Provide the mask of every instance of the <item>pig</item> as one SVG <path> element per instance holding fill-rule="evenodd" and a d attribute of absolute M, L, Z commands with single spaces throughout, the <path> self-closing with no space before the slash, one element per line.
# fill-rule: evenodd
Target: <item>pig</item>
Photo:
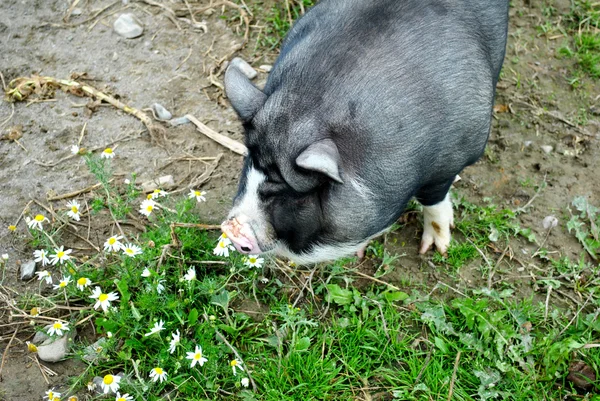
<path fill-rule="evenodd" d="M 369 241 L 387 230 L 400 216 L 413 196 L 423 205 L 423 232 L 419 253 L 425 253 L 434 246 L 443 254 L 450 244 L 453 211 L 448 191 L 458 174 L 482 156 L 490 132 L 495 89 L 503 62 L 507 38 L 508 0 L 471 1 L 463 0 L 321 0 L 296 22 L 288 34 L 263 90 L 258 88 L 235 66 L 228 67 L 224 76 L 225 92 L 244 129 L 247 149 L 237 194 L 230 212 L 221 227 L 238 251 L 245 254 L 275 253 L 299 264 L 309 264 L 362 253 Z"/>

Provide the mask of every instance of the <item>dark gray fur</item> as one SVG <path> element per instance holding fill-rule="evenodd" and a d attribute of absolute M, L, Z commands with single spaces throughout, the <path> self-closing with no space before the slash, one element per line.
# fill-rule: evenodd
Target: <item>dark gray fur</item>
<path fill-rule="evenodd" d="M 508 0 L 469 1 L 457 0 L 322 0 L 294 25 L 288 35 L 263 91 L 259 91 L 237 70 L 229 68 L 224 79 L 228 97 L 244 123 L 250 155 L 246 162 L 266 173 L 278 190 L 263 196 L 276 235 L 295 252 L 304 253 L 321 244 L 359 243 L 390 225 L 400 216 L 410 198 L 414 196 L 426 205 L 436 204 L 444 198 L 455 176 L 482 155 L 489 134 L 495 87 L 504 57 L 507 31 Z M 316 171 L 299 167 L 295 161 L 312 143 L 330 138 L 338 148 L 341 184 Z M 364 184 L 368 190 L 362 196 L 352 182 Z"/>

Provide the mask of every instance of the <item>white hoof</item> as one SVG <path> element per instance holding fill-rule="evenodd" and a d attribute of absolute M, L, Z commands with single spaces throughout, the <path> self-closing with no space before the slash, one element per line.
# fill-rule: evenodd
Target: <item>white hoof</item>
<path fill-rule="evenodd" d="M 451 238 L 450 228 L 454 226 L 452 204 L 448 193 L 443 201 L 433 206 L 424 206 L 424 228 L 419 253 L 424 255 L 434 244 L 439 253 L 446 254 Z"/>

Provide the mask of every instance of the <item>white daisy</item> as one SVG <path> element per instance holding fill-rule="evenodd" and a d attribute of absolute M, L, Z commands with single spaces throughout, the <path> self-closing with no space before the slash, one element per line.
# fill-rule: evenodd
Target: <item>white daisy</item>
<path fill-rule="evenodd" d="M 141 274 L 142 277 L 149 277 L 151 276 L 151 272 L 148 268 L 144 268 L 143 272 Z"/>
<path fill-rule="evenodd" d="M 217 245 L 213 251 L 214 254 L 218 256 L 222 256 L 227 257 L 229 256 L 229 251 L 231 250 L 235 250 L 235 248 L 230 244 L 232 244 L 230 239 L 225 236 L 227 235 L 223 234 L 222 234 Z"/>
<path fill-rule="evenodd" d="M 109 147 L 110 148 L 106 148 L 101 154 L 101 158 L 108 159 L 114 158 L 114 154 L 113 149 Z"/>
<path fill-rule="evenodd" d="M 55 254 L 51 255 L 50 254 L 51 259 L 51 263 L 52 265 L 56 265 L 58 263 L 62 264 L 65 261 L 70 259 L 72 258 L 68 255 L 73 251 L 71 249 L 65 250 L 64 251 L 64 246 L 62 246 L 54 250 Z"/>
<path fill-rule="evenodd" d="M 72 200 L 65 205 L 70 209 L 67 213 L 67 215 L 77 221 L 80 221 L 80 205 L 76 200 Z"/>
<path fill-rule="evenodd" d="M 47 284 L 52 284 L 52 278 L 50 273 L 46 270 L 42 271 L 39 271 L 34 273 L 38 276 L 38 280 L 46 279 L 45 280 Z"/>
<path fill-rule="evenodd" d="M 191 189 L 189 195 L 188 193 L 188 198 L 193 199 L 194 197 L 197 201 L 198 202 L 204 202 L 206 201 L 205 194 L 206 196 L 206 192 L 204 191 L 199 191 Z"/>
<path fill-rule="evenodd" d="M 49 335 L 55 335 L 62 336 L 63 332 L 69 331 L 71 329 L 68 327 L 68 323 L 56 322 L 54 324 L 49 327 L 48 332 Z"/>
<path fill-rule="evenodd" d="M 47 398 L 48 400 L 49 401 L 53 401 L 55 397 L 56 398 L 60 398 L 61 394 L 61 393 L 56 392 L 55 393 L 54 388 L 51 389 L 46 391 L 44 398 Z"/>
<path fill-rule="evenodd" d="M 160 294 L 164 291 L 165 288 L 163 284 L 161 284 L 165 282 L 165 280 L 163 279 L 159 279 L 156 286 L 157 293 Z"/>
<path fill-rule="evenodd" d="M 47 256 L 47 252 L 46 251 L 42 249 L 43 250 L 36 250 L 33 252 L 34 256 L 34 261 L 39 263 L 40 261 L 42 264 L 42 266 L 46 266 L 45 265 L 50 263 L 50 262 Z"/>
<path fill-rule="evenodd" d="M 96 386 L 96 384 L 92 381 L 91 381 L 87 383 L 87 387 L 88 391 L 92 392 L 93 391 L 95 390 Z"/>
<path fill-rule="evenodd" d="M 116 401 L 132 401 L 134 400 L 132 396 L 131 397 L 128 393 L 121 395 L 118 391 L 115 400 Z"/>
<path fill-rule="evenodd" d="M 64 276 L 62 280 L 61 279 L 57 285 L 54 285 L 53 289 L 58 290 L 56 289 L 61 289 L 67 287 L 67 286 L 71 281 L 71 277 L 69 276 Z"/>
<path fill-rule="evenodd" d="M 100 385 L 103 390 L 104 394 L 106 394 L 110 392 L 116 393 L 120 386 L 119 383 L 122 377 L 115 375 L 108 374 L 104 376 L 102 381 Z"/>
<path fill-rule="evenodd" d="M 142 250 L 139 246 L 129 243 L 122 247 L 123 253 L 128 256 L 133 258 L 137 255 L 142 254 Z"/>
<path fill-rule="evenodd" d="M 236 358 L 236 359 L 230 361 L 230 365 L 233 371 L 233 374 L 236 375 L 236 369 L 241 369 L 239 370 L 244 371 L 243 367 L 241 366 L 242 364 L 242 362 Z"/>
<path fill-rule="evenodd" d="M 249 385 L 249 379 L 246 377 L 241 379 L 241 385 L 244 387 L 248 387 Z"/>
<path fill-rule="evenodd" d="M 190 267 L 187 272 L 183 277 L 186 281 L 191 281 L 196 279 L 196 272 L 194 268 L 192 267 Z"/>
<path fill-rule="evenodd" d="M 104 246 L 104 250 L 107 251 L 116 252 L 120 250 L 123 246 L 123 244 L 118 240 L 123 239 L 123 236 L 119 236 L 115 235 L 110 237 L 105 241 Z"/>
<path fill-rule="evenodd" d="M 5 261 L 9 259 L 9 255 L 5 253 L 1 255 L 2 260 Z"/>
<path fill-rule="evenodd" d="M 78 279 L 76 283 L 78 289 L 82 291 L 87 287 L 91 285 L 92 283 L 92 282 L 89 278 L 83 277 L 82 277 Z"/>
<path fill-rule="evenodd" d="M 94 306 L 94 309 L 101 307 L 104 312 L 107 312 L 109 307 L 111 306 L 109 302 L 117 300 L 120 298 L 116 292 L 107 293 L 103 293 L 100 287 L 96 286 L 92 294 L 89 298 L 92 298 L 97 300 Z"/>
<path fill-rule="evenodd" d="M 197 362 L 201 367 L 207 360 L 207 358 L 203 357 L 202 350 L 202 348 L 197 345 L 196 344 L 195 351 L 193 352 L 187 352 L 186 355 L 187 353 L 186 359 L 190 359 L 191 361 L 191 367 L 193 368 Z"/>
<path fill-rule="evenodd" d="M 37 214 L 33 219 L 27 219 L 27 224 L 30 229 L 34 229 L 43 230 L 42 222 L 46 221 L 50 221 L 45 216 L 41 214 Z"/>
<path fill-rule="evenodd" d="M 157 382 L 159 379 L 161 383 L 166 379 L 167 374 L 165 370 L 159 367 L 156 367 L 151 370 L 149 377 L 153 379 L 154 382 Z"/>
<path fill-rule="evenodd" d="M 180 342 L 180 333 L 178 329 L 176 332 L 171 334 L 172 335 L 172 339 L 170 340 L 169 347 L 169 353 L 173 354 L 177 346 Z"/>
<path fill-rule="evenodd" d="M 155 207 L 156 207 L 157 203 L 151 199 L 146 199 L 141 203 L 139 213 L 148 217 L 152 212 Z"/>
<path fill-rule="evenodd" d="M 76 145 L 72 145 L 70 148 L 71 153 L 75 155 L 76 154 L 78 154 L 80 150 L 79 146 L 75 144 Z"/>
<path fill-rule="evenodd" d="M 258 268 L 261 267 L 264 262 L 264 258 L 257 257 L 259 256 L 257 255 L 247 255 L 249 256 L 245 258 L 244 264 L 249 267 L 254 267 Z"/>
<path fill-rule="evenodd" d="M 160 189 L 156 189 L 150 194 L 151 198 L 152 199 L 156 199 L 159 197 L 165 197 L 169 194 L 165 191 Z"/>
<path fill-rule="evenodd" d="M 146 333 L 145 336 L 149 336 L 159 332 L 164 329 L 164 324 L 163 320 L 158 321 L 160 322 L 154 324 L 154 326 L 149 333 Z"/>

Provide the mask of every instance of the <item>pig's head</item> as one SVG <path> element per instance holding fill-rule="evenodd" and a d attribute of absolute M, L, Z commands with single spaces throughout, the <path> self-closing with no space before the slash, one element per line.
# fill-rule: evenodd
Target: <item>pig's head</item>
<path fill-rule="evenodd" d="M 288 257 L 295 262 L 303 264 L 330 260 L 360 252 L 370 238 L 378 231 L 369 217 L 372 193 L 354 171 L 351 160 L 344 160 L 345 153 L 350 153 L 347 147 L 339 144 L 340 140 L 329 132 L 325 124 L 313 117 L 314 113 L 294 109 L 290 102 L 294 102 L 293 96 L 276 90 L 268 94 L 255 87 L 236 67 L 229 67 L 225 76 L 225 87 L 228 98 L 244 125 L 248 150 L 240 180 L 239 189 L 227 219 L 222 225 L 222 230 L 231 240 L 239 252 L 246 254 L 273 253 Z"/>

